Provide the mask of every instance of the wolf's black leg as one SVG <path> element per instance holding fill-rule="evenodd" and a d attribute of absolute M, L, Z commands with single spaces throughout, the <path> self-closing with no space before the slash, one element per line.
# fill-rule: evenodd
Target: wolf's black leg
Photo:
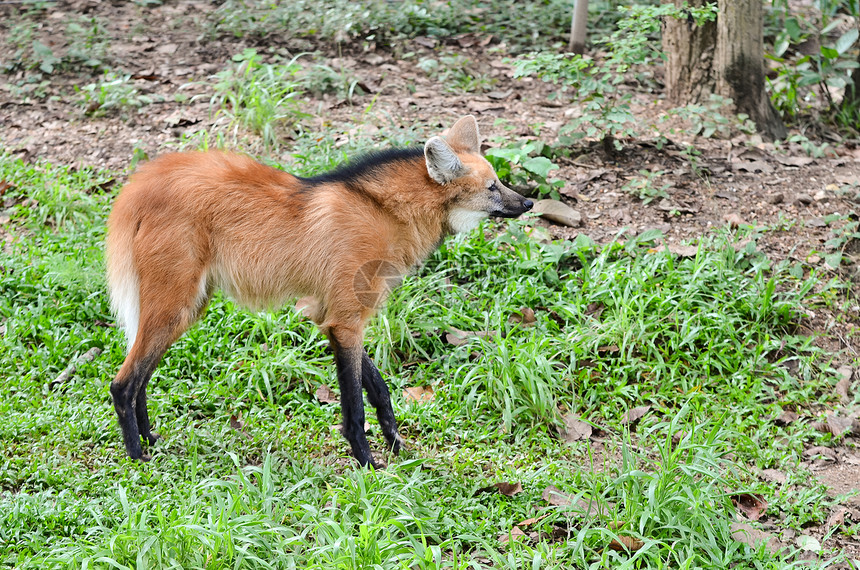
<path fill-rule="evenodd" d="M 375 407 L 378 420 L 389 447 L 394 454 L 398 454 L 402 446 L 402 440 L 397 431 L 397 425 L 391 403 L 389 388 L 375 365 L 366 352 L 362 349 L 362 383 L 367 393 L 369 402 Z"/>
<path fill-rule="evenodd" d="M 129 458 L 146 461 L 150 458 L 143 454 L 140 437 L 144 435 L 152 443 L 148 417 L 146 410 L 146 399 L 145 390 L 149 380 L 164 350 L 142 357 L 137 357 L 137 352 L 133 349 L 126 360 L 110 387 L 110 391 L 123 435 L 124 442 Z M 141 419 L 144 423 L 140 426 Z"/>
<path fill-rule="evenodd" d="M 330 334 L 330 342 L 334 351 L 341 397 L 343 435 L 350 443 L 355 459 L 363 466 L 370 465 L 375 468 L 381 468 L 375 462 L 372 457 L 364 428 L 365 416 L 362 387 L 362 358 L 363 350 L 361 346 L 347 347 L 342 346 L 338 341 L 335 334 Z"/>
<path fill-rule="evenodd" d="M 145 382 L 140 388 L 136 397 L 135 412 L 139 434 L 152 446 L 159 438 L 158 434 L 151 433 L 151 426 L 147 408 L 147 397 L 146 390 L 148 382 Z"/>

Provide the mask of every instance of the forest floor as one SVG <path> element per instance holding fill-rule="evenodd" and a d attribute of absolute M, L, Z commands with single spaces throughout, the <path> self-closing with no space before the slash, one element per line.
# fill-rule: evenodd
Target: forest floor
<path fill-rule="evenodd" d="M 207 2 L 181 2 L 143 8 L 140 4 L 78 0 L 53 6 L 32 33 L 58 57 L 80 46 L 64 31 L 71 18 L 97 18 L 103 27 L 99 58 L 130 77 L 128 82 L 145 101 L 137 108 L 103 109 L 85 97 L 87 86 L 102 80 L 101 73 L 85 66 L 48 73 L 22 67 L 11 71 L 0 84 L 0 144 L 11 154 L 26 160 L 126 171 L 135 155 L 152 157 L 184 146 L 223 121 L 212 104 L 214 75 L 231 65 L 231 57 L 251 49 L 264 54 L 293 55 L 308 51 L 352 92 L 303 93 L 301 128 L 339 133 L 345 144 L 350 138 L 384 139 L 392 132 L 436 133 L 464 114 L 475 115 L 486 141 L 536 140 L 553 144 L 560 128 L 581 110 L 576 100 L 549 97 L 558 87 L 533 78 L 515 78 L 502 37 L 462 35 L 443 40 L 421 36 L 391 49 L 368 44 L 318 44 L 304 38 L 279 41 L 277 33 L 260 40 L 209 31 L 204 23 L 214 7 Z M 860 201 L 860 143 L 810 125 L 806 132 L 810 141 L 776 144 L 738 130 L 731 120 L 708 138 L 692 135 L 691 123 L 674 115 L 659 89 L 660 69 L 652 68 L 649 93 L 638 82 L 632 104 L 643 136 L 622 141 L 623 149 L 607 154 L 597 140 L 586 140 L 551 159 L 559 167 L 550 177 L 564 181 L 559 198 L 581 214 L 581 225 L 573 227 L 539 221 L 553 239 L 571 239 L 582 233 L 599 243 L 659 228 L 668 246 L 680 248 L 727 226 L 745 233 L 772 262 L 787 261 L 827 279 L 838 278 L 845 288 L 831 305 L 811 308 L 799 325 L 835 358 L 833 365 L 852 383 L 844 398 L 857 403 L 854 368 L 860 348 L 858 294 L 860 279 L 860 241 L 854 236 Z M 811 456 L 807 467 L 836 494 L 855 493 L 843 503 L 857 521 L 860 517 L 860 457 L 855 438 L 847 435 L 825 460 Z M 288 132 L 280 147 L 264 151 L 283 165 L 293 162 Z M 0 43 L 13 46 L 22 32 L 10 19 L 0 27 Z M 697 120 L 717 124 L 731 114 L 724 109 L 701 112 Z M 432 58 L 440 62 L 432 74 L 416 64 Z M 650 202 L 630 189 L 638 186 L 654 193 Z M 459 66 L 467 75 L 445 73 L 447 64 Z M 860 556 L 860 546 L 848 539 L 843 546 Z M 0 7 L 0 20 L 11 18 L 13 7 Z M 832 254 L 839 250 L 844 257 L 832 267 Z M 466 75 L 474 80 L 470 86 L 460 81 Z"/>

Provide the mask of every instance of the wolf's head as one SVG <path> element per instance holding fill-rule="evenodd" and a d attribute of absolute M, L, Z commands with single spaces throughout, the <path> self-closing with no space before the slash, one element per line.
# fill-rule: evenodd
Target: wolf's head
<path fill-rule="evenodd" d="M 435 182 L 446 187 L 451 198 L 448 204 L 448 225 L 453 233 L 467 232 L 477 226 L 481 220 L 489 216 L 514 218 L 533 208 L 533 201 L 502 185 L 490 163 L 480 155 L 480 137 L 476 120 L 472 115 L 461 118 L 456 122 L 445 137 L 434 136 L 425 143 L 424 152 L 428 173 Z"/>

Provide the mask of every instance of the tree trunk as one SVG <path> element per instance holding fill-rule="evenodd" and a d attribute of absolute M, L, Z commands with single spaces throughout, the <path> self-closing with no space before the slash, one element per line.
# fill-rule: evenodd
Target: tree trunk
<path fill-rule="evenodd" d="M 666 19 L 663 29 L 663 50 L 667 57 L 665 69 L 665 84 L 669 101 L 677 105 L 703 102 L 711 92 L 733 99 L 737 112 L 747 114 L 756 124 L 759 131 L 772 138 L 785 138 L 786 132 L 780 116 L 773 107 L 765 90 L 765 78 L 762 7 L 760 0 L 695 0 L 690 5 L 701 6 L 718 1 L 719 12 L 716 22 L 707 22 L 699 27 L 690 18 L 686 20 Z M 680 8 L 683 4 L 682 0 L 668 0 Z"/>
<path fill-rule="evenodd" d="M 716 83 L 713 55 L 717 38 L 717 27 L 714 21 L 705 22 L 703 26 L 698 26 L 690 19 L 684 20 L 672 18 L 667 18 L 663 21 L 662 48 L 667 57 L 664 70 L 668 101 L 676 105 L 704 102 L 715 89 Z M 707 0 L 693 0 L 689 4 L 697 7 L 707 4 Z M 680 9 L 685 2 L 681 0 L 674 0 L 674 5 Z"/>
<path fill-rule="evenodd" d="M 850 83 L 846 86 L 843 99 L 841 105 L 845 107 L 857 105 L 860 100 L 860 53 L 857 58 L 858 67 L 856 67 L 852 70 Z"/>
<path fill-rule="evenodd" d="M 585 51 L 585 47 L 587 36 L 588 0 L 574 0 L 574 10 L 572 15 L 570 39 L 568 48 L 570 52 L 582 55 Z"/>
<path fill-rule="evenodd" d="M 784 139 L 787 132 L 781 118 L 771 103 L 765 89 L 765 79 L 762 4 L 761 0 L 718 0 L 719 14 L 717 21 L 717 40 L 715 57 L 717 73 L 717 84 L 716 93 L 733 99 L 738 112 L 747 114 L 756 124 L 759 131 L 773 138 Z"/>

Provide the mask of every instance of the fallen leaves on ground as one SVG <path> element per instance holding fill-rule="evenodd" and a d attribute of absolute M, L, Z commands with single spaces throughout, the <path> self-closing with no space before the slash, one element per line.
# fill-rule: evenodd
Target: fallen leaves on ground
<path fill-rule="evenodd" d="M 759 519 L 767 510 L 768 504 L 761 495 L 750 493 L 739 493 L 731 496 L 731 500 L 736 509 L 748 519 L 754 521 Z"/>
<path fill-rule="evenodd" d="M 784 410 L 779 416 L 774 419 L 774 421 L 777 426 L 784 427 L 792 423 L 796 422 L 799 418 L 798 414 L 792 411 Z"/>
<path fill-rule="evenodd" d="M 636 407 L 628 411 L 622 419 L 621 422 L 622 425 L 628 425 L 633 426 L 643 417 L 649 412 L 651 408 L 649 404 L 645 406 Z"/>
<path fill-rule="evenodd" d="M 847 508 L 843 506 L 837 506 L 828 518 L 824 526 L 825 530 L 828 531 L 835 527 L 839 527 L 843 525 L 845 521 L 845 517 L 848 512 Z"/>
<path fill-rule="evenodd" d="M 245 425 L 241 418 L 241 414 L 237 415 L 230 415 L 230 426 L 232 429 L 237 431 L 249 439 L 252 439 L 252 437 L 245 429 Z"/>
<path fill-rule="evenodd" d="M 403 397 L 407 402 L 424 403 L 433 401 L 435 398 L 435 394 L 432 386 L 416 387 L 411 387 L 403 389 Z"/>
<path fill-rule="evenodd" d="M 324 384 L 315 391 L 315 396 L 320 403 L 325 404 L 333 404 L 338 403 L 338 399 L 336 395 L 331 388 Z"/>
<path fill-rule="evenodd" d="M 464 331 L 453 327 L 449 327 L 449 331 L 445 336 L 446 341 L 453 346 L 462 346 L 469 342 L 470 339 L 477 338 L 492 338 L 495 332 L 489 331 Z"/>
<path fill-rule="evenodd" d="M 569 443 L 577 441 L 589 439 L 592 433 L 592 426 L 581 420 L 579 414 L 573 413 L 569 413 L 563 417 L 564 425 L 560 430 L 560 435 L 562 440 Z"/>
<path fill-rule="evenodd" d="M 835 393 L 839 396 L 842 405 L 850 403 L 851 399 L 849 392 L 854 374 L 854 370 L 849 366 L 842 366 L 837 371 L 837 375 L 839 379 L 834 389 Z"/>
<path fill-rule="evenodd" d="M 510 482 L 498 482 L 489 486 L 478 489 L 475 493 L 475 495 L 481 494 L 498 492 L 500 494 L 506 496 L 513 496 L 523 491 L 522 485 L 518 482 L 514 483 Z"/>
<path fill-rule="evenodd" d="M 499 542 L 505 543 L 511 540 L 518 540 L 526 537 L 526 534 L 523 530 L 516 526 L 514 526 L 509 533 L 501 533 L 498 538 Z"/>
<path fill-rule="evenodd" d="M 562 491 L 554 486 L 550 485 L 543 490 L 542 499 L 552 506 L 563 507 L 574 507 L 575 514 L 586 517 L 591 517 L 603 511 L 611 511 L 614 507 L 614 503 L 606 503 L 603 510 L 596 500 L 588 500 Z"/>
<path fill-rule="evenodd" d="M 508 321 L 512 323 L 517 323 L 524 327 L 529 327 L 535 324 L 537 320 L 533 309 L 526 307 L 522 307 L 520 310 L 511 314 Z"/>
<path fill-rule="evenodd" d="M 608 546 L 611 549 L 617 551 L 635 551 L 640 549 L 644 544 L 644 542 L 636 538 L 623 535 L 618 535 L 617 540 L 613 539 Z"/>
<path fill-rule="evenodd" d="M 760 544 L 764 543 L 769 552 L 774 554 L 786 546 L 776 537 L 764 531 L 755 528 L 748 523 L 744 522 L 735 522 L 731 524 L 732 538 L 736 541 L 750 546 L 754 548 L 758 548 Z"/>
<path fill-rule="evenodd" d="M 669 244 L 667 248 L 669 252 L 679 257 L 684 258 L 690 258 L 695 257 L 698 253 L 699 249 L 698 245 L 691 245 Z"/>

